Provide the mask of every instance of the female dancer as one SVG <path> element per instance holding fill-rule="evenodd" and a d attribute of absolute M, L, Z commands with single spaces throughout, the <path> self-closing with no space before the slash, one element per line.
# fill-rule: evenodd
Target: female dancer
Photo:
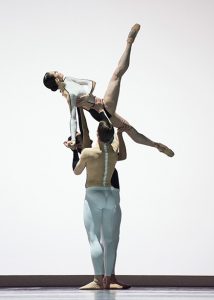
<path fill-rule="evenodd" d="M 76 124 L 76 107 L 81 107 L 89 111 L 94 118 L 96 119 L 97 112 L 101 106 L 110 120 L 113 126 L 118 128 L 123 127 L 125 128 L 125 132 L 137 143 L 157 148 L 160 151 L 171 157 L 174 156 L 174 152 L 163 144 L 154 142 L 139 132 L 116 112 L 117 103 L 119 97 L 120 85 L 122 77 L 128 68 L 129 66 L 130 56 L 132 45 L 140 28 L 140 24 L 135 24 L 129 33 L 125 50 L 119 61 L 118 65 L 111 78 L 103 99 L 100 99 L 92 94 L 96 84 L 94 81 L 85 79 L 79 79 L 72 77 L 64 77 L 63 74 L 56 71 L 46 73 L 43 80 L 45 86 L 53 91 L 59 90 L 66 99 L 70 109 L 71 117 L 70 122 L 71 138 L 70 145 L 75 146 Z"/>

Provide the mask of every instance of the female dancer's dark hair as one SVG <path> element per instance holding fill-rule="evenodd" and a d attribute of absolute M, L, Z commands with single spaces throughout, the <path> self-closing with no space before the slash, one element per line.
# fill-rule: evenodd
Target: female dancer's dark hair
<path fill-rule="evenodd" d="M 53 91 L 57 91 L 58 90 L 58 86 L 55 80 L 55 77 L 52 75 L 48 73 L 46 73 L 43 79 L 43 82 L 45 86 Z"/>

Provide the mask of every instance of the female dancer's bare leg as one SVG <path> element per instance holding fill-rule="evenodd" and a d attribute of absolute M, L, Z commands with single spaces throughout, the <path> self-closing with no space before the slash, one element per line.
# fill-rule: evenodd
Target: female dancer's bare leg
<path fill-rule="evenodd" d="M 130 57 L 132 45 L 139 30 L 140 30 L 140 24 L 135 24 L 131 29 L 127 39 L 127 44 L 124 52 L 122 56 L 119 61 L 118 65 L 112 76 L 104 96 L 104 105 L 107 110 L 111 115 L 110 119 L 114 127 L 121 128 L 119 127 L 124 127 L 127 134 L 137 143 L 157 148 L 161 152 L 162 152 L 171 157 L 174 156 L 174 152 L 166 146 L 162 144 L 154 142 L 148 138 L 144 135 L 140 133 L 131 125 L 124 119 L 115 112 L 116 110 L 120 89 L 120 84 L 122 77 L 129 67 Z"/>
<path fill-rule="evenodd" d="M 120 89 L 120 84 L 122 77 L 129 67 L 130 57 L 132 45 L 137 34 L 140 29 L 140 25 L 139 24 L 135 24 L 131 29 L 131 30 L 128 36 L 125 50 L 120 59 L 118 65 L 111 78 L 105 94 L 104 97 L 104 104 L 106 108 L 111 115 L 113 115 L 116 110 Z"/>

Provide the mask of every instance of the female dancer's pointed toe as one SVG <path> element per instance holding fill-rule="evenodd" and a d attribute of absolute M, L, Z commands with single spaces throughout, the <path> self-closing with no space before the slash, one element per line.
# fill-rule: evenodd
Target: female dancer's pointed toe
<path fill-rule="evenodd" d="M 173 151 L 165 145 L 160 143 L 155 143 L 155 147 L 161 152 L 165 154 L 170 157 L 173 157 L 175 155 Z"/>
<path fill-rule="evenodd" d="M 129 43 L 133 43 L 137 35 L 138 31 L 139 31 L 141 26 L 139 24 L 135 24 L 131 29 L 128 36 L 127 41 Z"/>

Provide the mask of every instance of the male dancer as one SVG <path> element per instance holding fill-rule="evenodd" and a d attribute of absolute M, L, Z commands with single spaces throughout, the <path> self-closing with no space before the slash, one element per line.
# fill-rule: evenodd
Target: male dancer
<path fill-rule="evenodd" d="M 114 240 L 114 233 L 117 215 L 117 210 L 119 202 L 118 191 L 111 186 L 111 179 L 116 162 L 120 159 L 120 151 L 118 154 L 118 149 L 121 143 L 121 138 L 119 137 L 113 141 L 114 137 L 114 129 L 109 121 L 100 121 L 97 132 L 98 140 L 97 146 L 90 148 L 85 148 L 82 152 L 79 160 L 73 172 L 77 175 L 81 174 L 86 167 L 87 171 L 86 188 L 86 193 L 84 205 L 84 221 L 91 249 L 91 256 L 94 269 L 94 283 L 98 285 L 101 288 L 110 289 L 111 276 L 114 266 L 115 257 Z M 104 248 L 103 250 L 100 240 L 101 230 Z"/>
<path fill-rule="evenodd" d="M 125 132 L 137 143 L 156 148 L 160 151 L 171 157 L 174 156 L 174 152 L 163 144 L 154 142 L 139 132 L 123 118 L 116 113 L 116 109 L 119 96 L 121 79 L 124 74 L 127 70 L 129 66 L 130 57 L 132 45 L 140 28 L 140 24 L 135 24 L 131 29 L 128 36 L 125 50 L 120 59 L 118 65 L 111 78 L 103 99 L 99 99 L 92 94 L 96 84 L 94 81 L 85 79 L 79 79 L 72 77 L 68 77 L 57 71 L 47 72 L 44 77 L 43 82 L 45 86 L 53 91 L 59 90 L 66 99 L 70 109 L 71 116 L 70 120 L 71 140 L 69 143 L 73 146 L 75 145 L 76 126 L 76 107 L 81 107 L 89 111 L 94 118 L 100 106 L 102 107 L 109 118 L 114 127 L 120 128 L 125 126 Z M 130 108 L 133 104 L 135 109 L 139 109 L 139 99 L 133 102 L 130 98 Z"/>
<path fill-rule="evenodd" d="M 88 128 L 86 120 L 84 114 L 83 110 L 78 108 L 77 110 L 79 119 L 79 125 L 81 134 L 77 134 L 76 139 L 76 148 L 78 149 L 73 150 L 73 168 L 74 170 L 79 160 L 78 151 L 80 154 L 83 148 L 87 147 L 91 147 L 92 140 L 90 140 Z M 126 289 L 131 287 L 125 284 L 118 281 L 115 275 L 115 268 L 116 256 L 117 248 L 119 240 L 119 236 L 121 217 L 121 211 L 119 203 L 119 197 L 118 199 L 118 203 L 116 211 L 116 221 L 114 230 L 113 245 L 112 250 L 113 248 L 115 252 L 113 256 L 114 260 L 113 268 L 110 280 L 110 289 Z M 118 174 L 115 168 L 111 180 L 111 185 L 116 189 L 118 189 L 118 198 L 119 196 L 119 183 Z M 101 287 L 95 277 L 94 281 L 93 281 L 86 285 L 80 288 L 83 290 L 86 289 L 100 289 Z M 125 159 L 126 157 L 126 149 L 125 145 L 121 139 L 120 148 L 120 160 Z M 99 117 L 99 121 L 104 120 L 108 120 L 102 111 L 96 116 Z M 122 139 L 122 128 L 118 132 L 119 138 Z M 71 147 L 68 143 L 68 141 L 64 142 L 65 146 L 71 149 Z M 100 239 L 100 243 L 103 249 L 104 249 L 103 243 Z"/>

